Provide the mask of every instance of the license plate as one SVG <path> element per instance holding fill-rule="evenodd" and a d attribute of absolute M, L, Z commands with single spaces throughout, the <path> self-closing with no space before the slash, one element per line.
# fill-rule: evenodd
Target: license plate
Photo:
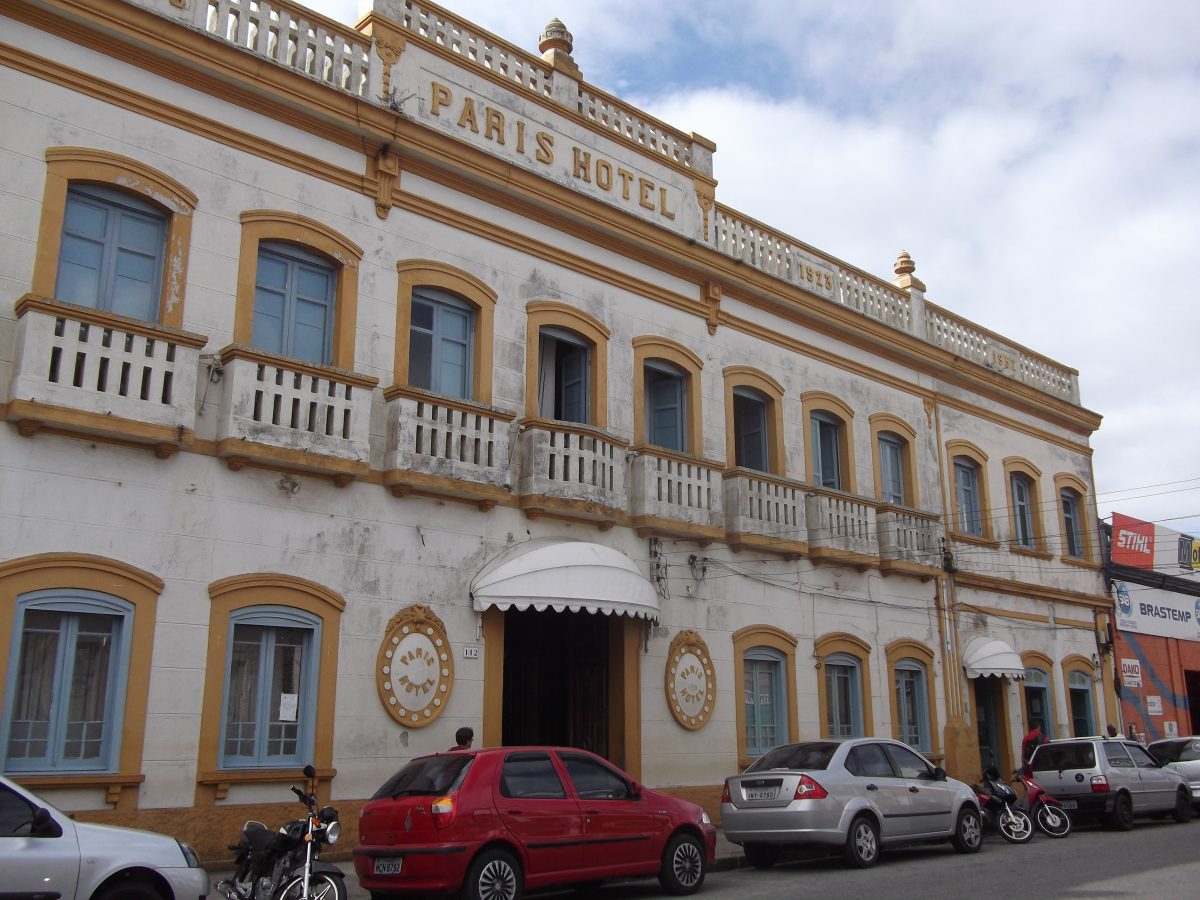
<path fill-rule="evenodd" d="M 1076 810 L 1078 806 L 1076 801 L 1072 800 L 1068 800 L 1064 801 L 1061 801 L 1061 805 L 1064 810 Z"/>
<path fill-rule="evenodd" d="M 376 858 L 374 862 L 374 874 L 379 875 L 387 875 L 400 874 L 404 857 L 394 857 L 392 858 Z"/>
<path fill-rule="evenodd" d="M 772 788 L 768 789 L 747 789 L 746 794 L 748 800 L 773 800 L 777 798 L 778 792 L 778 788 Z"/>

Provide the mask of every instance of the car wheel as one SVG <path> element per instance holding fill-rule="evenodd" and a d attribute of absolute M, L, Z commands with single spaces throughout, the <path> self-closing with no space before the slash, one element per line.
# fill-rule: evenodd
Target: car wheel
<path fill-rule="evenodd" d="M 1175 805 L 1171 815 L 1176 823 L 1186 823 L 1192 818 L 1192 803 L 1187 791 L 1181 787 L 1177 792 Z"/>
<path fill-rule="evenodd" d="M 1132 802 L 1128 794 L 1122 793 L 1116 797 L 1113 809 L 1109 817 L 1109 825 L 1117 830 L 1126 831 L 1131 830 L 1134 826 L 1134 815 Z"/>
<path fill-rule="evenodd" d="M 753 867 L 761 869 L 769 869 L 774 865 L 780 855 L 780 847 L 776 845 L 757 843 L 746 843 L 743 847 L 744 853 L 748 863 Z"/>
<path fill-rule="evenodd" d="M 662 888 L 669 893 L 676 895 L 688 895 L 696 892 L 704 881 L 707 863 L 705 849 L 699 838 L 687 833 L 681 833 L 674 836 L 668 843 L 663 855 L 659 879 Z"/>
<path fill-rule="evenodd" d="M 110 885 L 96 894 L 94 900 L 162 900 L 162 896 L 154 886 L 144 881 L 138 880 L 124 880 Z"/>
<path fill-rule="evenodd" d="M 952 842 L 955 849 L 960 852 L 967 853 L 979 852 L 982 845 L 982 825 L 980 815 L 974 808 L 968 805 L 963 807 L 958 816 Z"/>
<path fill-rule="evenodd" d="M 856 868 L 866 868 L 872 866 L 877 862 L 879 853 L 879 832 L 878 827 L 872 819 L 865 815 L 859 815 L 851 824 L 845 846 L 845 856 L 847 861 Z"/>
<path fill-rule="evenodd" d="M 520 868 L 514 857 L 507 850 L 493 849 L 481 853 L 472 864 L 463 885 L 461 893 L 463 900 L 518 900 L 522 894 L 522 876 Z"/>

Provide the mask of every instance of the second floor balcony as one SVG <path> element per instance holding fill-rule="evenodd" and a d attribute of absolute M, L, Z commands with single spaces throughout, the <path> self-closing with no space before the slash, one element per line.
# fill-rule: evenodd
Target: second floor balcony
<path fill-rule="evenodd" d="M 942 556 L 939 540 L 942 536 L 941 518 L 935 514 L 901 507 L 883 506 L 877 510 L 876 521 L 881 571 L 903 573 L 925 578 L 934 577 L 942 569 Z"/>
<path fill-rule="evenodd" d="M 752 470 L 735 469 L 724 474 L 724 503 L 726 540 L 735 549 L 756 549 L 792 556 L 804 555 L 808 549 L 805 521 L 805 496 L 807 489 L 802 483 Z"/>
<path fill-rule="evenodd" d="M 624 517 L 628 506 L 626 479 L 626 442 L 601 430 L 584 425 L 550 420 L 531 419 L 521 422 L 519 438 L 519 485 L 520 505 L 529 516 L 557 515 L 594 522 L 606 530 Z"/>
<path fill-rule="evenodd" d="M 10 387 L 8 416 L 26 436 L 44 428 L 110 438 L 126 443 L 148 445 L 162 458 L 192 443 L 195 423 L 195 399 L 200 350 L 207 341 L 202 336 L 72 304 L 27 295 L 15 306 L 18 319 L 15 371 Z"/>
<path fill-rule="evenodd" d="M 879 557 L 875 502 L 854 495 L 830 489 L 809 488 L 805 501 L 806 521 L 808 530 L 809 556 L 815 560 L 827 561 L 862 568 L 878 565 Z"/>
<path fill-rule="evenodd" d="M 724 526 L 722 472 L 724 467 L 719 463 L 683 455 L 659 447 L 645 446 L 637 449 L 632 457 L 630 471 L 630 499 L 629 508 L 632 524 L 641 536 L 657 534 L 702 542 L 723 539 L 725 531 Z"/>
<path fill-rule="evenodd" d="M 224 390 L 216 453 L 233 469 L 253 465 L 329 476 L 340 486 L 368 473 L 370 466 L 370 419 L 372 395 L 377 379 L 325 366 L 320 366 L 234 344 L 220 352 Z"/>

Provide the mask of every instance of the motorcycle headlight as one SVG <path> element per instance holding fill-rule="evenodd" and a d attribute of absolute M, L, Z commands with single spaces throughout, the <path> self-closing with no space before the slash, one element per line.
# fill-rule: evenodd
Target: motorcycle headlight
<path fill-rule="evenodd" d="M 334 821 L 327 826 L 325 831 L 326 835 L 326 839 L 329 844 L 335 844 L 340 836 L 340 822 Z"/>
<path fill-rule="evenodd" d="M 192 847 L 186 842 L 177 840 L 177 843 L 184 857 L 185 861 L 190 868 L 200 868 L 200 862 L 198 856 Z"/>

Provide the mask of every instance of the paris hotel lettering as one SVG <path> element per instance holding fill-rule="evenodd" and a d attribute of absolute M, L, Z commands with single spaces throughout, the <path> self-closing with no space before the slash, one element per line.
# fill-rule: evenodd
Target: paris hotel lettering
<path fill-rule="evenodd" d="M 458 128 L 510 150 L 543 166 L 554 166 L 560 154 L 566 154 L 567 170 L 573 180 L 593 185 L 600 190 L 670 220 L 675 220 L 675 211 L 669 208 L 667 188 L 579 146 L 563 147 L 555 142 L 559 136 L 549 131 L 538 129 L 526 121 L 471 96 L 456 97 L 450 87 L 435 81 L 430 81 L 429 110 L 432 116 L 454 123 Z"/>

